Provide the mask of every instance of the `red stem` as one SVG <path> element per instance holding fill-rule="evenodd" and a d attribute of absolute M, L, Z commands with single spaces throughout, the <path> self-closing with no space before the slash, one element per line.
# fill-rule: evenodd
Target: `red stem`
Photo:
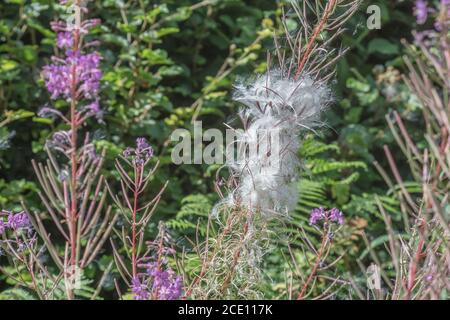
<path fill-rule="evenodd" d="M 415 278 L 417 270 L 417 266 L 421 258 L 423 249 L 424 248 L 425 240 L 424 234 L 425 222 L 423 221 L 420 226 L 421 239 L 420 239 L 417 250 L 415 256 L 413 261 L 412 259 L 410 266 L 408 283 L 407 292 L 405 297 L 406 301 L 411 299 L 412 291 L 413 288 L 415 283 Z"/>
<path fill-rule="evenodd" d="M 138 197 L 140 182 L 140 170 L 137 166 L 135 169 L 135 187 L 133 191 L 133 200 L 134 198 L 132 217 L 132 272 L 133 278 L 137 278 L 137 266 L 136 245 L 136 227 L 137 205 Z"/>
<path fill-rule="evenodd" d="M 298 68 L 295 75 L 294 80 L 298 80 L 303 69 L 311 53 L 314 44 L 316 39 L 322 30 L 323 27 L 328 20 L 328 18 L 331 13 L 336 5 L 337 0 L 331 0 L 327 5 L 324 12 L 322 17 L 315 29 L 312 35 L 310 40 L 307 45 L 305 52 L 298 66 Z"/>
<path fill-rule="evenodd" d="M 206 272 L 206 270 L 207 269 L 203 268 L 202 269 L 199 276 L 195 279 L 191 286 L 189 287 L 187 292 L 186 293 L 183 297 L 182 299 L 185 300 L 192 294 L 193 289 L 197 286 L 200 281 L 204 276 Z"/>
<path fill-rule="evenodd" d="M 301 300 L 302 299 L 309 284 L 316 272 L 323 254 L 327 241 L 327 233 L 325 232 L 322 238 L 322 242 L 313 268 L 310 275 L 302 288 L 301 292 L 297 295 L 297 300 Z"/>
<path fill-rule="evenodd" d="M 70 221 L 71 225 L 70 232 L 70 243 L 71 251 L 70 264 L 73 269 L 77 264 L 76 254 L 77 256 L 77 197 L 78 199 L 77 190 L 77 132 L 77 83 L 76 64 L 73 64 L 71 70 L 72 79 L 71 80 L 71 104 L 70 111 L 71 133 L 71 143 L 72 147 L 71 158 L 71 184 L 72 192 Z M 80 39 L 80 32 L 78 24 L 73 33 L 74 37 L 73 50 L 75 52 L 79 51 Z M 76 0 L 75 7 L 80 8 L 80 0 Z M 79 14 L 79 10 L 74 14 Z M 76 17 L 76 21 L 81 18 Z"/>
<path fill-rule="evenodd" d="M 417 266 L 422 258 L 422 254 L 425 244 L 425 232 L 426 222 L 422 221 L 421 225 L 419 227 L 419 231 L 421 234 L 421 238 L 418 245 L 414 258 L 415 259 L 411 261 L 409 269 L 409 274 L 407 290 L 405 297 L 406 300 L 410 300 L 412 295 L 412 291 L 414 287 L 415 283 L 417 270 Z M 441 134 L 443 138 L 440 147 L 440 155 L 445 154 L 445 151 L 448 139 L 448 133 L 446 129 L 442 127 Z M 436 166 L 436 177 L 439 177 L 441 170 L 442 170 L 439 161 Z M 436 188 L 439 181 L 438 179 L 435 179 L 433 186 Z M 429 203 L 427 207 L 432 209 L 432 204 Z"/>

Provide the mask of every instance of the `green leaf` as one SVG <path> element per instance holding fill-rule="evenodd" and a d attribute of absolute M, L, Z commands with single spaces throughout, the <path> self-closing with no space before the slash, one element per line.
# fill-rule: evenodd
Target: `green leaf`
<path fill-rule="evenodd" d="M 154 50 L 148 49 L 144 49 L 140 54 L 141 58 L 145 60 L 147 64 L 154 65 L 172 64 L 172 62 L 168 57 L 168 55 L 166 51 L 159 49 Z"/>
<path fill-rule="evenodd" d="M 386 55 L 392 55 L 399 54 L 399 46 L 385 39 L 381 38 L 377 38 L 370 41 L 370 42 L 368 46 L 368 51 L 370 54 L 374 53 L 378 53 Z"/>
<path fill-rule="evenodd" d="M 16 61 L 5 59 L 0 59 L 0 72 L 7 72 L 12 70 L 18 67 L 18 63 Z"/>

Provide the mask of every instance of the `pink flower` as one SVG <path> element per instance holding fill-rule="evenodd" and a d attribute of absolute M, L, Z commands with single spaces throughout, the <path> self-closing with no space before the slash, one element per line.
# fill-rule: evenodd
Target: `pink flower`
<path fill-rule="evenodd" d="M 51 95 L 52 99 L 63 98 L 67 99 L 71 98 L 72 82 L 72 69 L 75 65 L 75 75 L 77 94 L 86 99 L 95 97 L 99 89 L 102 73 L 99 67 L 101 58 L 99 54 L 95 52 L 83 55 L 79 52 L 68 51 L 65 60 L 54 58 L 55 63 L 44 67 L 43 71 L 46 87 Z"/>
<path fill-rule="evenodd" d="M 0 235 L 1 235 L 5 232 L 6 228 L 6 225 L 4 221 L 0 219 Z"/>
<path fill-rule="evenodd" d="M 64 48 L 66 49 L 70 49 L 73 45 L 73 37 L 71 32 L 59 32 L 57 35 L 57 46 L 62 49 Z"/>
<path fill-rule="evenodd" d="M 21 213 L 14 214 L 10 214 L 8 217 L 7 227 L 11 229 L 16 230 L 30 227 L 30 223 L 28 217 L 25 212 L 19 212 Z"/>
<path fill-rule="evenodd" d="M 428 16 L 429 10 L 428 6 L 427 1 L 423 0 L 416 0 L 414 11 L 414 15 L 416 16 L 417 22 L 418 24 L 422 24 L 426 23 Z"/>
<path fill-rule="evenodd" d="M 127 158 L 132 158 L 132 160 L 133 164 L 138 165 L 142 165 L 148 160 L 153 157 L 154 152 L 152 147 L 150 146 L 145 138 L 141 137 L 136 139 L 136 148 L 128 148 L 123 152 L 123 156 Z"/>
<path fill-rule="evenodd" d="M 310 219 L 309 221 L 310 225 L 316 225 L 319 221 L 324 220 L 325 220 L 336 223 L 340 225 L 344 225 L 344 216 L 342 212 L 338 209 L 337 208 L 333 208 L 330 210 L 326 211 L 324 208 L 320 207 L 321 208 L 316 208 L 311 211 L 310 215 Z"/>

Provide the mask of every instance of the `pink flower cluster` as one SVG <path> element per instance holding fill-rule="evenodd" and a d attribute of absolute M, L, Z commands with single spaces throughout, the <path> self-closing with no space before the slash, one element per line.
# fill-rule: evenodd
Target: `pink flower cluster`
<path fill-rule="evenodd" d="M 126 158 L 131 158 L 133 164 L 138 166 L 142 166 L 146 161 L 153 157 L 154 152 L 152 147 L 149 144 L 145 138 L 141 137 L 136 139 L 136 147 L 134 148 L 128 148 L 123 152 L 123 156 Z"/>
<path fill-rule="evenodd" d="M 164 246 L 161 241 L 156 240 L 149 245 L 157 250 L 157 254 L 154 256 L 142 258 L 138 266 L 145 271 L 132 278 L 131 290 L 134 295 L 134 300 L 147 300 L 151 299 L 156 300 L 176 300 L 180 298 L 182 294 L 183 279 L 169 266 L 167 256 L 170 255 L 175 255 L 175 250 Z"/>
<path fill-rule="evenodd" d="M 2 211 L 0 215 L 0 235 L 1 235 L 9 229 L 15 231 L 23 229 L 27 229 L 31 228 L 31 225 L 29 220 L 28 217 L 25 212 L 14 213 L 12 212 L 6 211 Z M 6 220 L 3 218 L 6 217 Z"/>
<path fill-rule="evenodd" d="M 325 210 L 325 209 L 321 207 L 322 208 L 316 208 L 311 211 L 310 216 L 310 221 L 309 221 L 311 225 L 315 225 L 320 221 L 324 220 L 327 222 L 333 222 L 343 226 L 344 222 L 344 216 L 342 212 L 338 209 L 334 208 L 330 210 Z"/>
<path fill-rule="evenodd" d="M 93 99 L 97 94 L 99 89 L 102 73 L 99 67 L 101 58 L 99 54 L 96 52 L 84 55 L 79 52 L 68 51 L 65 59 L 53 58 L 55 63 L 44 67 L 43 72 L 44 77 L 47 88 L 51 95 L 52 99 L 63 98 L 70 99 L 72 95 L 72 81 L 75 81 L 76 91 L 76 96 L 87 99 Z M 75 72 L 73 72 L 73 67 L 75 67 Z"/>
<path fill-rule="evenodd" d="M 103 114 L 100 108 L 98 96 L 102 74 L 100 67 L 101 57 L 98 52 L 83 52 L 83 49 L 94 46 L 93 42 L 83 45 L 80 36 L 88 33 L 89 29 L 100 24 L 100 19 L 90 19 L 82 22 L 80 26 L 72 26 L 62 21 L 58 21 L 52 22 L 52 28 L 56 33 L 56 46 L 64 52 L 62 56 L 53 56 L 49 65 L 44 66 L 42 74 L 45 82 L 46 87 L 53 100 L 62 99 L 69 101 L 73 99 L 83 103 L 77 110 L 82 113 L 78 119 L 83 121 L 89 117 L 95 117 L 101 122 Z M 47 106 L 41 114 L 43 116 L 51 116 L 56 115 L 64 119 L 59 111 L 53 109 Z M 64 4 L 69 1 L 59 1 Z M 77 36 L 78 42 L 74 41 Z"/>
<path fill-rule="evenodd" d="M 131 289 L 135 300 L 147 300 L 151 299 L 158 300 L 176 300 L 180 298 L 182 293 L 182 277 L 176 274 L 175 271 L 168 266 L 166 260 L 162 261 L 153 261 L 139 266 L 145 268 L 145 272 L 139 276 L 132 279 Z"/>
<path fill-rule="evenodd" d="M 417 23 L 421 25 L 425 24 L 428 20 L 429 15 L 433 13 L 437 13 L 437 15 L 434 26 L 437 31 L 441 31 L 450 25 L 450 0 L 440 0 L 440 10 L 436 10 L 430 6 L 427 0 L 415 0 L 414 13 Z"/>

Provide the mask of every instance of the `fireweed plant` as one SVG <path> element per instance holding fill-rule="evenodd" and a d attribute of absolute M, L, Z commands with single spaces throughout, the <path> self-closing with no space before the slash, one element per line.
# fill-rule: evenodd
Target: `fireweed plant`
<path fill-rule="evenodd" d="M 27 215 L 25 212 L 13 213 L 15 212 L 2 211 L 0 214 L 0 256 L 7 252 L 9 256 L 13 256 L 20 258 L 20 253 L 24 252 L 27 247 L 33 245 L 36 241 L 35 233 L 32 228 Z"/>
<path fill-rule="evenodd" d="M 396 111 L 386 117 L 391 130 L 410 167 L 412 181 L 405 181 L 400 172 L 397 162 L 388 146 L 384 147 L 393 178 L 377 164 L 376 165 L 391 191 L 398 198 L 404 219 L 403 233 L 396 230 L 395 226 L 379 199 L 378 206 L 385 222 L 389 240 L 387 248 L 392 261 L 393 277 L 388 277 L 387 270 L 381 269 L 383 288 L 374 289 L 371 296 L 380 299 L 447 299 L 450 286 L 450 248 L 449 243 L 450 229 L 447 216 L 449 204 L 450 155 L 450 119 L 449 115 L 450 73 L 450 0 L 441 0 L 438 7 L 431 6 L 431 1 L 416 1 L 415 14 L 418 24 L 424 26 L 424 30 L 414 32 L 414 44 L 408 45 L 409 53 L 405 60 L 409 73 L 403 78 L 411 92 L 416 96 L 422 105 L 423 121 L 425 136 L 421 137 L 414 136 L 408 129 L 407 121 Z M 411 191 L 407 184 L 418 186 L 420 192 Z M 372 256 L 377 257 L 376 252 L 372 252 Z"/>
<path fill-rule="evenodd" d="M 338 209 L 334 208 L 330 210 L 326 210 L 323 208 L 316 208 L 311 211 L 309 223 L 317 229 L 321 235 L 322 240 L 321 243 L 320 248 L 316 253 L 316 260 L 311 270 L 310 274 L 305 282 L 297 296 L 298 300 L 304 298 L 307 291 L 308 286 L 315 275 L 319 266 L 323 264 L 323 260 L 327 255 L 327 248 L 330 248 L 333 238 L 334 232 L 338 231 L 334 229 L 335 225 L 340 226 L 344 224 L 344 216 L 342 212 Z"/>
<path fill-rule="evenodd" d="M 244 105 L 239 114 L 243 127 L 235 140 L 239 155 L 235 161 L 228 161 L 226 165 L 229 175 L 228 181 L 218 180 L 215 187 L 222 199 L 213 210 L 212 217 L 219 225 L 218 234 L 197 247 L 203 265 L 186 292 L 186 297 L 205 298 L 260 298 L 261 262 L 270 245 L 271 231 L 268 227 L 270 222 L 285 217 L 297 206 L 297 185 L 300 162 L 297 156 L 301 141 L 302 133 L 306 130 L 312 131 L 321 124 L 319 115 L 333 102 L 329 83 L 334 73 L 333 66 L 344 53 L 328 47 L 343 31 L 342 26 L 358 8 L 359 1 L 330 0 L 324 3 L 317 1 L 290 1 L 290 9 L 283 14 L 282 22 L 285 32 L 281 37 L 275 36 L 275 53 L 268 55 L 268 69 L 266 73 L 236 84 L 234 100 Z M 301 29 L 296 33 L 289 30 L 287 20 L 296 16 Z M 297 297 L 303 297 L 303 290 Z M 323 39 L 325 33 L 329 36 Z M 314 22 L 311 17 L 317 18 Z"/>
<path fill-rule="evenodd" d="M 138 259 L 138 266 L 141 271 L 132 281 L 132 291 L 135 300 L 175 300 L 181 298 L 182 292 L 183 278 L 175 272 L 169 264 L 169 257 L 176 259 L 176 252 L 171 243 L 173 242 L 166 230 L 163 223 L 159 223 L 159 234 L 154 241 L 147 243 L 147 251 L 142 258 Z"/>
<path fill-rule="evenodd" d="M 167 254 L 175 255 L 175 251 L 167 246 L 167 234 L 162 224 L 160 227 L 157 239 L 149 243 L 145 243 L 145 235 L 148 225 L 166 187 L 167 183 L 161 188 L 156 196 L 151 201 L 144 203 L 141 198 L 157 169 L 159 162 L 155 164 L 153 168 L 147 170 L 148 165 L 153 156 L 153 149 L 144 138 L 137 138 L 136 148 L 127 148 L 116 161 L 115 165 L 120 178 L 121 192 L 121 197 L 108 186 L 110 194 L 120 211 L 123 222 L 120 230 L 114 229 L 115 233 L 122 243 L 122 248 L 118 247 L 111 238 L 116 266 L 125 284 L 132 292 L 136 300 L 166 300 L 179 298 L 181 292 L 182 278 L 175 275 L 174 271 L 168 266 Z M 121 297 L 120 286 L 116 280 L 116 289 Z M 125 253 L 124 257 L 121 252 Z"/>
<path fill-rule="evenodd" d="M 31 162 L 42 189 L 39 196 L 60 235 L 50 234 L 47 230 L 46 223 L 39 213 L 32 213 L 26 210 L 30 223 L 39 236 L 59 272 L 56 276 L 39 262 L 41 249 L 32 245 L 26 246 L 31 261 L 19 260 L 28 268 L 33 280 L 31 284 L 19 283 L 35 290 L 42 299 L 54 299 L 55 289 L 63 287 L 64 298 L 71 299 L 76 298 L 76 292 L 83 276 L 83 269 L 93 261 L 108 238 L 117 216 L 113 216 L 111 207 L 106 205 L 107 192 L 105 180 L 100 173 L 104 156 L 97 154 L 88 132 L 83 136 L 81 132 L 86 126 L 89 118 L 102 119 L 102 112 L 100 108 L 98 94 L 102 73 L 100 69 L 101 56 L 94 51 L 97 41 L 89 39 L 89 30 L 101 22 L 97 19 L 83 19 L 89 13 L 86 1 L 75 0 L 71 1 L 60 1 L 60 5 L 67 6 L 71 14 L 67 21 L 56 21 L 52 23 L 52 28 L 56 33 L 57 54 L 51 58 L 51 63 L 43 68 L 42 74 L 52 102 L 39 111 L 40 116 L 48 116 L 61 121 L 61 130 L 54 133 L 44 146 L 49 159 L 44 163 Z M 65 240 L 64 251 L 59 250 L 55 242 L 59 236 Z M 67 109 L 53 107 L 57 105 L 67 105 Z M 92 297 L 97 296 L 99 292 L 92 292 Z M 21 258 L 18 254 L 11 258 Z"/>
<path fill-rule="evenodd" d="M 40 300 L 59 299 L 63 299 L 68 298 L 68 290 L 75 289 L 74 285 L 75 277 L 69 282 L 61 281 L 65 278 L 63 273 L 55 274 L 49 270 L 46 260 L 47 247 L 39 243 L 39 238 L 29 218 L 29 215 L 24 211 L 16 213 L 3 210 L 0 214 L 0 257 L 5 255 L 9 263 L 9 267 L 0 267 L 0 271 L 18 286 L 14 291 L 14 296 L 19 296 L 23 299 L 36 299 L 30 292 L 33 292 Z M 93 292 L 87 294 L 94 297 Z M 81 277 L 79 284 L 81 288 Z"/>
<path fill-rule="evenodd" d="M 36 234 L 33 229 L 26 213 L 22 211 L 17 213 L 5 211 L 0 211 L 0 256 L 7 256 L 9 263 L 17 272 L 17 277 L 3 268 L 0 268 L 1 271 L 16 281 L 22 286 L 36 292 L 41 299 L 45 298 L 45 294 L 39 284 L 34 271 L 37 269 L 36 264 L 40 264 L 38 258 L 39 254 L 32 254 L 39 251 L 38 247 Z M 25 269 L 31 277 L 31 283 L 22 276 L 22 271 Z M 43 269 L 42 265 L 39 266 Z"/>

